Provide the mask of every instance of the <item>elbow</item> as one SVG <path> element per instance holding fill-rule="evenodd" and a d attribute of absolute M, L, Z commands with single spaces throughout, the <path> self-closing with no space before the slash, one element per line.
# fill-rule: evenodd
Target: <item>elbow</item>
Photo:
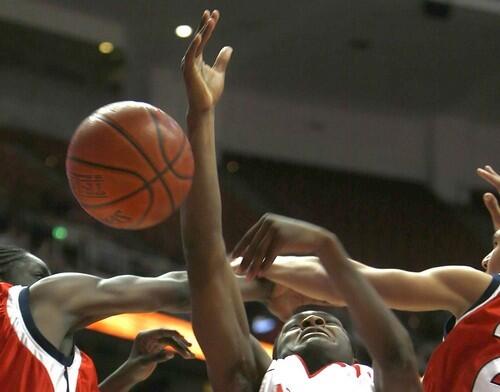
<path fill-rule="evenodd" d="M 170 313 L 185 313 L 191 311 L 191 303 L 190 292 L 186 274 L 184 273 L 178 277 L 172 277 L 166 286 L 167 289 L 165 293 L 158 298 L 157 310 Z"/>

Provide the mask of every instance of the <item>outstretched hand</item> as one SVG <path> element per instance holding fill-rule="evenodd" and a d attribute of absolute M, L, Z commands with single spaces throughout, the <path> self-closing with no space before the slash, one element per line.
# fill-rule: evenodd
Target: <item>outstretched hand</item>
<path fill-rule="evenodd" d="M 207 65 L 203 59 L 203 51 L 215 28 L 221 15 L 217 10 L 210 12 L 207 10 L 204 12 L 198 29 L 182 60 L 181 66 L 187 91 L 190 111 L 203 112 L 214 108 L 221 96 L 224 89 L 225 73 L 226 69 L 231 57 L 232 51 L 232 47 L 226 47 L 222 48 L 212 66 Z"/>
<path fill-rule="evenodd" d="M 252 279 L 263 274 L 272 264 L 278 255 L 283 254 L 314 254 L 322 243 L 329 233 L 320 227 L 309 223 L 273 214 L 265 214 L 243 237 L 236 246 L 232 253 L 232 258 L 243 256 L 238 273 L 246 273 L 248 279 Z"/>
<path fill-rule="evenodd" d="M 484 194 L 483 199 L 485 205 L 490 215 L 494 229 L 495 231 L 500 230 L 500 207 L 497 198 L 493 194 L 488 192 Z M 495 187 L 498 193 L 500 194 L 500 175 L 490 166 L 488 165 L 483 168 L 477 168 L 477 174 L 486 181 Z"/>
<path fill-rule="evenodd" d="M 158 363 L 164 362 L 173 358 L 175 353 L 186 359 L 193 359 L 194 355 L 189 349 L 190 343 L 181 335 L 176 331 L 161 328 L 140 332 L 137 336 L 134 341 L 130 355 L 127 361 L 128 370 L 133 373 L 136 382 L 142 381 L 148 378 L 154 371 Z M 172 351 L 167 351 L 164 346 L 169 346 Z"/>

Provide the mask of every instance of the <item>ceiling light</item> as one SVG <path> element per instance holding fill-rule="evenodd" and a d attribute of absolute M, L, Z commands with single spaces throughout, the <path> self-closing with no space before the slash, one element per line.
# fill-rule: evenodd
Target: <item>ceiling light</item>
<path fill-rule="evenodd" d="M 176 35 L 181 38 L 185 38 L 189 37 L 192 33 L 193 30 L 192 29 L 189 25 L 180 25 L 176 27 L 175 32 Z"/>
<path fill-rule="evenodd" d="M 273 331 L 277 324 L 276 320 L 270 317 L 266 316 L 256 316 L 252 321 L 252 329 L 254 333 L 259 334 L 265 334 L 270 332 Z"/>
<path fill-rule="evenodd" d="M 104 54 L 108 54 L 112 52 L 114 50 L 114 46 L 111 42 L 105 41 L 104 41 L 100 43 L 98 47 L 100 53 Z"/>
<path fill-rule="evenodd" d="M 66 239 L 68 235 L 68 231 L 66 227 L 62 226 L 54 226 L 52 230 L 52 237 L 57 240 L 59 240 L 61 241 Z"/>

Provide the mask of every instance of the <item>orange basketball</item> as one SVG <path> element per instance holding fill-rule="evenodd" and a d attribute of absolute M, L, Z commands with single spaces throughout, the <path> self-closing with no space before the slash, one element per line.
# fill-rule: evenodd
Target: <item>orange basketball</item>
<path fill-rule="evenodd" d="M 123 229 L 142 229 L 156 225 L 171 215 L 181 204 L 189 192 L 194 171 L 194 163 L 190 144 L 178 123 L 163 111 L 146 103 L 126 101 L 113 103 L 98 109 L 81 123 L 73 136 L 68 149 L 66 161 L 66 172 L 72 192 L 84 210 L 97 220 L 111 227 Z"/>

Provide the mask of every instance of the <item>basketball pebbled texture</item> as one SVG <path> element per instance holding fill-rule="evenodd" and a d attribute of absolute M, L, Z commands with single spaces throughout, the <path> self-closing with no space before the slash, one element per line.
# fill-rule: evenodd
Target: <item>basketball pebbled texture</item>
<path fill-rule="evenodd" d="M 146 103 L 126 101 L 109 104 L 99 109 L 84 120 L 77 129 L 68 148 L 66 163 L 66 172 L 72 192 L 84 210 L 96 219 L 109 226 L 122 229 L 142 229 L 156 225 L 172 214 L 181 204 L 189 192 L 194 172 L 194 163 L 190 144 L 178 123 L 163 111 Z"/>

